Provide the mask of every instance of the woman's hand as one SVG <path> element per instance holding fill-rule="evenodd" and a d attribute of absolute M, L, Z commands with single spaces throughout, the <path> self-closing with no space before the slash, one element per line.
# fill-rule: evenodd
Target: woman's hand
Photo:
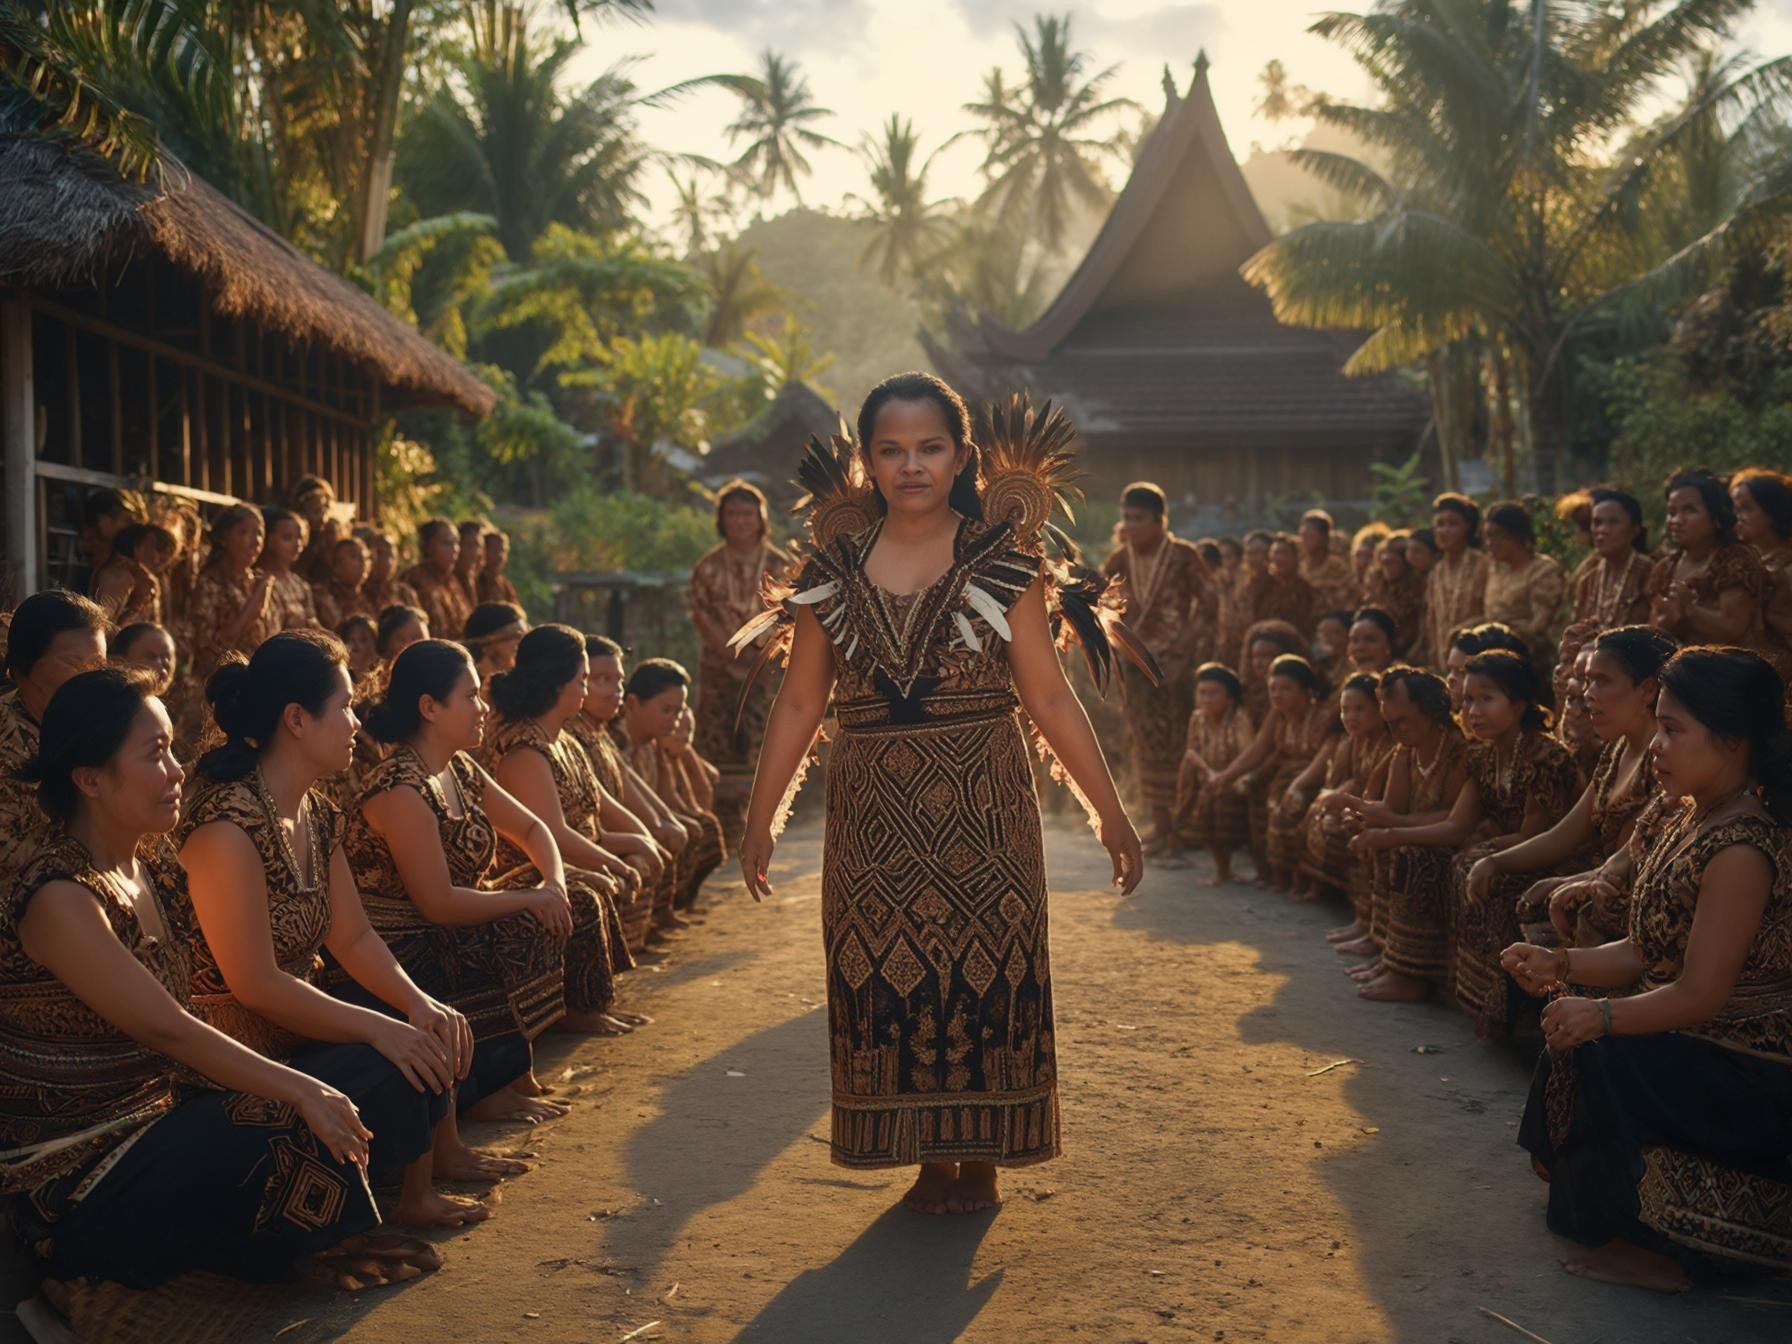
<path fill-rule="evenodd" d="M 1396 833 L 1388 829 L 1373 828 L 1360 831 L 1350 842 L 1349 850 L 1360 858 L 1370 853 L 1392 848 L 1398 844 Z"/>
<path fill-rule="evenodd" d="M 417 1091 L 441 1092 L 453 1084 L 454 1078 L 452 1055 L 437 1037 L 408 1023 L 382 1017 L 369 1043 L 394 1065 Z"/>
<path fill-rule="evenodd" d="M 1500 965 L 1528 995 L 1540 996 L 1563 984 L 1567 958 L 1562 949 L 1526 943 L 1518 943 L 1509 946 L 1501 955 Z"/>
<path fill-rule="evenodd" d="M 410 1024 L 419 1031 L 425 1032 L 438 1041 L 446 1053 L 454 1080 L 465 1078 L 472 1062 L 473 1040 L 470 1026 L 464 1016 L 453 1007 L 425 997 L 413 1009 L 409 1016 Z"/>
<path fill-rule="evenodd" d="M 302 1075 L 303 1081 L 292 1100 L 292 1104 L 315 1136 L 339 1162 L 352 1164 L 365 1171 L 369 1160 L 369 1143 L 373 1135 L 363 1124 L 353 1103 L 345 1094 L 315 1079 Z"/>
<path fill-rule="evenodd" d="M 1141 840 L 1129 819 L 1123 813 L 1116 817 L 1102 819 L 1099 825 L 1100 840 L 1109 853 L 1113 864 L 1112 884 L 1120 889 L 1122 895 L 1130 895 L 1142 879 L 1144 867 Z"/>
<path fill-rule="evenodd" d="M 544 884 L 532 894 L 526 908 L 529 914 L 560 941 L 565 942 L 574 930 L 569 898 L 564 889 L 552 884 Z"/>
<path fill-rule="evenodd" d="M 1466 896 L 1469 906 L 1478 908 L 1484 905 L 1490 893 L 1494 879 L 1501 874 L 1495 856 L 1487 855 L 1471 866 L 1466 878 Z"/>
<path fill-rule="evenodd" d="M 772 886 L 767 875 L 775 844 L 769 828 L 751 828 L 743 835 L 739 856 L 744 882 L 756 903 L 772 894 Z"/>
<path fill-rule="evenodd" d="M 1551 1050 L 1561 1053 L 1605 1035 L 1605 1011 L 1600 1000 L 1564 995 L 1553 1000 L 1543 1009 L 1541 1020 L 1546 1043 Z"/>

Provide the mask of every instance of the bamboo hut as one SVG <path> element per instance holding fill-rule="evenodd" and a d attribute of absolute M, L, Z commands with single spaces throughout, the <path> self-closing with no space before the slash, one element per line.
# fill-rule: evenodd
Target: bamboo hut
<path fill-rule="evenodd" d="M 132 183 L 78 143 L 0 127 L 0 442 L 4 448 L 3 536 L 7 578 L 17 594 L 52 584 L 83 585 L 85 561 L 77 541 L 82 497 L 95 486 L 167 491 L 210 505 L 280 496 L 306 472 L 324 476 L 365 515 L 373 514 L 375 447 L 392 412 L 415 406 L 449 406 L 475 418 L 491 410 L 494 394 L 469 371 L 346 280 L 319 267 L 195 175 L 170 162 L 159 186 Z"/>

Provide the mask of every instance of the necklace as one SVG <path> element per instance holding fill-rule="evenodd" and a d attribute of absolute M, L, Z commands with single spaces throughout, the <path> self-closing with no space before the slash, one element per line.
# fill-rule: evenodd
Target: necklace
<path fill-rule="evenodd" d="M 1158 547 L 1147 556 L 1141 556 L 1130 540 L 1125 544 L 1128 561 L 1128 578 L 1135 601 L 1135 619 L 1141 620 L 1150 607 L 1164 569 L 1163 561 L 1174 541 L 1174 535 L 1166 528 Z"/>
<path fill-rule="evenodd" d="M 1609 605 L 1607 599 L 1607 585 L 1612 567 L 1609 561 L 1602 559 L 1598 566 L 1593 615 L 1602 631 L 1616 625 L 1617 609 L 1621 602 L 1636 552 L 1632 550 L 1622 569 L 1616 584 L 1612 587 Z"/>
<path fill-rule="evenodd" d="M 1473 576 L 1472 552 L 1466 551 L 1453 563 L 1447 558 L 1440 558 L 1437 565 L 1439 595 L 1442 599 L 1440 615 L 1444 616 L 1452 626 L 1457 624 L 1463 594 Z"/>
<path fill-rule="evenodd" d="M 1448 740 L 1448 733 L 1439 731 L 1438 742 L 1429 765 L 1421 764 L 1415 750 L 1412 757 L 1412 770 L 1418 784 L 1427 786 L 1439 764 Z"/>
<path fill-rule="evenodd" d="M 1639 867 L 1635 885 L 1640 890 L 1646 878 L 1653 878 L 1664 872 L 1706 832 L 1714 827 L 1722 810 L 1749 793 L 1749 786 L 1745 785 L 1703 810 L 1689 808 L 1662 841 L 1654 846 Z"/>
<path fill-rule="evenodd" d="M 301 870 L 294 848 L 282 826 L 258 764 L 252 776 L 253 785 L 269 826 L 275 835 L 285 861 L 300 889 L 310 889 L 317 879 L 321 865 L 315 828 L 310 824 L 309 795 L 301 798 L 294 824 L 294 837 L 302 830 L 305 836 L 307 865 Z"/>

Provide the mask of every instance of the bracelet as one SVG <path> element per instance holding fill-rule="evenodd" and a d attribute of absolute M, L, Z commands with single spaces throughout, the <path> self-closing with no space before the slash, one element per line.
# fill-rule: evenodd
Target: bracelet
<path fill-rule="evenodd" d="M 1599 999 L 1601 1017 L 1603 1029 L 1602 1034 L 1609 1037 L 1613 1032 L 1612 1018 L 1612 1005 L 1610 997 Z"/>
<path fill-rule="evenodd" d="M 1571 964 L 1570 955 L 1572 949 L 1564 947 L 1560 949 L 1561 967 L 1558 980 L 1565 985 L 1571 982 Z"/>

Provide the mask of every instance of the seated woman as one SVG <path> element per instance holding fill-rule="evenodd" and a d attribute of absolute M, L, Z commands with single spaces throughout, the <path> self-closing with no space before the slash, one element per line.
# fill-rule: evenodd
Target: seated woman
<path fill-rule="evenodd" d="M 1231 860 L 1234 850 L 1249 843 L 1248 779 L 1237 779 L 1228 787 L 1216 787 L 1213 781 L 1251 745 L 1257 730 L 1243 706 L 1242 688 L 1236 675 L 1224 665 L 1210 662 L 1198 667 L 1194 675 L 1194 709 L 1190 718 L 1174 818 L 1178 836 L 1192 846 L 1205 846 L 1213 856 L 1215 871 L 1206 884 L 1218 886 L 1232 881 Z"/>
<path fill-rule="evenodd" d="M 1412 532 L 1398 531 L 1390 534 L 1378 544 L 1374 563 L 1369 570 L 1365 584 L 1365 605 L 1385 612 L 1394 622 L 1396 629 L 1394 661 L 1402 661 L 1405 651 L 1421 638 L 1424 625 L 1424 574 L 1409 561 L 1409 553 L 1435 554 L 1414 542 Z"/>
<path fill-rule="evenodd" d="M 1625 937 L 1594 948 L 1509 947 L 1501 962 L 1528 994 L 1564 990 L 1543 1011 L 1546 1050 L 1539 1059 L 1518 1139 L 1549 1184 L 1548 1226 L 1591 1249 L 1563 1266 L 1584 1277 L 1675 1292 L 1689 1286 L 1684 1260 L 1784 1271 L 1792 1258 L 1792 860 L 1785 823 L 1792 814 L 1792 758 L 1783 719 L 1784 686 L 1759 656 L 1736 649 L 1696 648 L 1680 652 L 1662 669 L 1653 750 L 1657 780 L 1673 803 L 1665 829 L 1638 856 Z M 1609 992 L 1613 997 L 1589 997 L 1573 989 Z"/>
<path fill-rule="evenodd" d="M 681 870 L 682 882 L 672 909 L 654 911 L 656 929 L 687 924 L 676 911 L 692 907 L 703 882 L 725 856 L 722 828 L 713 810 L 713 788 L 719 773 L 696 753 L 692 745 L 694 725 L 688 701 L 689 674 L 679 664 L 666 659 L 649 659 L 636 666 L 627 678 L 622 712 L 612 727 L 632 768 L 693 837 L 692 852 Z"/>
<path fill-rule="evenodd" d="M 1339 609 L 1326 611 L 1318 616 L 1314 623 L 1309 655 L 1317 672 L 1330 683 L 1341 680 L 1346 668 L 1348 636 L 1354 617 L 1352 611 Z"/>
<path fill-rule="evenodd" d="M 1355 611 L 1350 624 L 1346 644 L 1346 653 L 1350 672 L 1378 677 L 1393 664 L 1399 641 L 1397 624 L 1389 613 L 1377 607 L 1367 606 Z"/>
<path fill-rule="evenodd" d="M 584 750 L 601 789 L 599 821 L 604 833 L 622 846 L 617 852 L 642 875 L 643 892 L 622 910 L 627 946 L 635 953 L 644 949 L 649 939 L 655 910 L 673 907 L 681 887 L 681 857 L 696 837 L 678 821 L 628 764 L 609 727 L 622 711 L 624 674 L 622 648 L 603 636 L 587 635 L 585 643 L 591 671 L 581 712 L 568 722 L 567 731 Z M 623 840 L 625 834 L 638 839 Z"/>
<path fill-rule="evenodd" d="M 341 844 L 343 819 L 313 786 L 347 764 L 356 727 L 343 647 L 331 634 L 304 630 L 284 632 L 266 640 L 248 663 L 227 662 L 208 679 L 207 695 L 225 742 L 199 760 L 200 790 L 186 801 L 177 835 L 198 926 L 187 931 L 192 1003 L 200 1018 L 249 1046 L 336 1086 L 355 1102 L 372 1134 L 369 1165 L 376 1175 L 403 1173 L 396 1221 L 423 1226 L 455 1226 L 487 1216 L 480 1204 L 439 1196 L 432 1188 L 431 1156 L 436 1129 L 448 1112 L 455 1084 L 473 1067 L 473 1045 L 465 1018 L 418 989 L 368 922 Z M 324 950 L 368 996 L 397 1015 L 323 992 Z"/>
<path fill-rule="evenodd" d="M 1762 611 L 1768 575 L 1753 549 L 1736 538 L 1736 510 L 1725 481 L 1701 469 L 1676 473 L 1668 482 L 1666 528 L 1669 545 L 1652 569 L 1647 588 L 1650 599 L 1650 622 L 1684 644 L 1709 643 L 1759 647 L 1764 639 Z"/>
<path fill-rule="evenodd" d="M 469 617 L 462 642 L 474 658 L 482 692 L 487 691 L 495 674 L 512 670 L 515 666 L 517 645 L 528 629 L 526 617 L 521 607 L 509 602 L 485 602 L 476 607 Z"/>
<path fill-rule="evenodd" d="M 343 843 L 372 928 L 383 937 L 406 972 L 426 993 L 461 1010 L 484 1050 L 474 1063 L 494 1070 L 461 1087 L 458 1102 L 477 1118 L 539 1120 L 566 1113 L 563 1107 L 536 1100 L 545 1090 L 532 1077 L 530 1043 L 565 1013 L 564 950 L 570 938 L 588 946 L 596 935 L 575 925 L 602 919 L 596 895 L 582 890 L 574 901 L 554 838 L 545 824 L 490 779 L 470 755 L 480 746 L 486 714 L 471 660 L 462 645 L 427 639 L 411 646 L 394 662 L 385 696 L 365 710 L 364 730 L 389 750 L 363 783 Z M 452 1178 L 515 1174 L 516 1169 L 470 1153 L 456 1140 L 450 1119 L 435 1150 L 436 1172 Z M 527 855 L 531 866 L 514 877 L 495 870 L 499 836 Z"/>
<path fill-rule="evenodd" d="M 352 681 L 359 690 L 368 677 L 380 663 L 378 648 L 378 628 L 375 619 L 363 613 L 353 613 L 333 627 L 334 632 L 344 643 L 347 652 L 349 669 Z"/>
<path fill-rule="evenodd" d="M 164 605 L 162 576 L 174 562 L 177 549 L 176 537 L 166 529 L 153 523 L 131 523 L 115 536 L 111 555 L 92 577 L 90 594 L 114 628 L 146 622 L 160 622 L 170 614 Z"/>
<path fill-rule="evenodd" d="M 108 660 L 115 664 L 139 667 L 151 676 L 150 693 L 165 703 L 175 679 L 178 652 L 170 632 L 158 623 L 141 622 L 119 629 L 107 642 Z"/>
<path fill-rule="evenodd" d="M 1753 547 L 1761 562 L 1765 576 L 1759 650 L 1783 677 L 1792 676 L 1792 475 L 1764 467 L 1751 467 L 1737 473 L 1730 480 L 1730 493 L 1736 516 L 1737 539 Z"/>
<path fill-rule="evenodd" d="M 1382 799 L 1356 798 L 1341 800 L 1364 828 L 1349 843 L 1350 852 L 1368 866 L 1372 925 L 1367 939 L 1337 944 L 1340 954 L 1373 958 L 1349 973 L 1363 983 L 1358 993 L 1376 1001 L 1417 1001 L 1448 976 L 1450 947 L 1449 878 L 1453 849 L 1407 839 L 1449 819 L 1453 805 L 1468 779 L 1467 744 L 1455 722 L 1446 683 L 1432 672 L 1398 664 L 1383 675 L 1378 690 L 1383 718 L 1398 747 L 1390 761 Z"/>
<path fill-rule="evenodd" d="M 1304 825 L 1304 853 L 1300 861 L 1303 875 L 1314 892 L 1339 891 L 1351 898 L 1355 922 L 1330 936 L 1334 943 L 1363 937 L 1369 930 L 1370 914 L 1367 874 L 1347 848 L 1355 830 L 1345 815 L 1346 799 L 1377 796 L 1385 785 L 1386 763 L 1394 744 L 1378 705 L 1378 677 L 1358 672 L 1345 682 L 1337 698 L 1341 732 L 1325 761 L 1325 769 Z"/>
<path fill-rule="evenodd" d="M 140 670 L 109 668 L 79 674 L 57 691 L 44 715 L 45 749 L 25 770 L 61 833 L 30 864 L 0 910 L 0 1161 L 12 1227 L 54 1281 L 97 1279 L 145 1289 L 195 1269 L 260 1279 L 284 1277 L 321 1252 L 312 1276 L 350 1288 L 411 1277 L 441 1263 L 434 1250 L 407 1239 L 362 1236 L 381 1221 L 364 1178 L 371 1136 L 351 1100 L 329 1084 L 268 1059 L 189 1015 L 185 878 L 165 833 L 176 825 L 184 773 L 172 753 L 172 724 Z M 57 1293 L 84 1338 L 104 1338 L 103 1303 L 66 1282 Z M 194 1074 L 221 1090 L 188 1092 Z"/>
<path fill-rule="evenodd" d="M 1517 923 L 1529 941 L 1552 942 L 1550 900 L 1555 891 L 1625 847 L 1636 819 L 1656 792 L 1649 747 L 1656 731 L 1654 708 L 1660 670 L 1675 650 L 1671 638 L 1649 626 L 1628 626 L 1599 635 L 1591 651 L 1584 694 L 1589 724 L 1605 745 L 1591 779 L 1577 802 L 1554 826 L 1524 842 L 1479 858 L 1467 873 L 1466 898 L 1475 905 L 1515 906 Z M 1607 928 L 1622 926 L 1623 909 L 1599 911 L 1597 916 Z M 1559 874 L 1535 880 L 1537 874 Z"/>
<path fill-rule="evenodd" d="M 607 1035 L 622 1034 L 645 1020 L 614 1010 L 617 974 L 636 965 L 626 942 L 619 905 L 641 889 L 640 877 L 600 839 L 600 790 L 587 757 L 565 728 L 583 704 L 589 668 L 582 635 L 562 625 L 543 625 L 532 630 L 518 643 L 516 668 L 495 677 L 491 689 L 495 715 L 485 734 L 480 760 L 495 781 L 525 809 L 545 822 L 567 868 L 568 895 L 576 901 L 574 933 L 564 949 L 566 1015 L 559 1025 L 565 1030 Z M 499 865 L 510 872 L 507 884 L 540 881 L 526 854 L 506 839 L 500 844 Z"/>
<path fill-rule="evenodd" d="M 1554 667 L 1555 641 L 1567 586 L 1567 577 L 1554 557 L 1537 553 L 1534 525 L 1526 507 L 1513 501 L 1491 505 L 1483 522 L 1484 543 L 1489 559 L 1483 603 L 1483 620 L 1503 623 L 1525 642 L 1542 675 L 1548 676 Z"/>
<path fill-rule="evenodd" d="M 1504 1030 L 1510 1025 L 1506 978 L 1499 972 L 1499 955 L 1514 937 L 1493 942 L 1501 931 L 1516 931 L 1516 915 L 1510 901 L 1504 909 L 1467 898 L 1467 871 L 1478 859 L 1536 836 L 1559 820 L 1578 791 L 1579 781 L 1571 755 L 1548 732 L 1550 715 L 1542 703 L 1541 676 L 1527 658 L 1508 650 L 1495 650 L 1472 657 L 1466 668 L 1462 722 L 1474 741 L 1467 755 L 1467 776 L 1445 820 L 1401 832 L 1401 844 L 1443 849 L 1445 865 L 1427 876 L 1443 878 L 1446 920 L 1454 916 L 1453 956 L 1456 997 L 1485 1034 Z"/>
<path fill-rule="evenodd" d="M 1252 775 L 1250 823 L 1253 847 L 1261 846 L 1268 862 L 1259 876 L 1259 885 L 1290 891 L 1298 858 L 1292 851 L 1292 834 L 1298 834 L 1299 820 L 1304 814 L 1308 798 L 1290 799 L 1289 787 L 1321 752 L 1328 751 L 1337 712 L 1307 660 L 1293 653 L 1274 658 L 1269 675 L 1269 711 L 1250 747 L 1211 780 L 1214 788 L 1226 788 L 1248 773 Z M 1272 812 L 1277 827 L 1272 848 Z"/>
<path fill-rule="evenodd" d="M 1604 630 L 1648 622 L 1650 601 L 1647 589 L 1652 563 L 1647 553 L 1647 536 L 1640 502 L 1629 492 L 1607 487 L 1596 487 L 1589 492 L 1591 552 L 1576 570 L 1572 582 L 1570 623 L 1563 639 L 1583 644 Z"/>

